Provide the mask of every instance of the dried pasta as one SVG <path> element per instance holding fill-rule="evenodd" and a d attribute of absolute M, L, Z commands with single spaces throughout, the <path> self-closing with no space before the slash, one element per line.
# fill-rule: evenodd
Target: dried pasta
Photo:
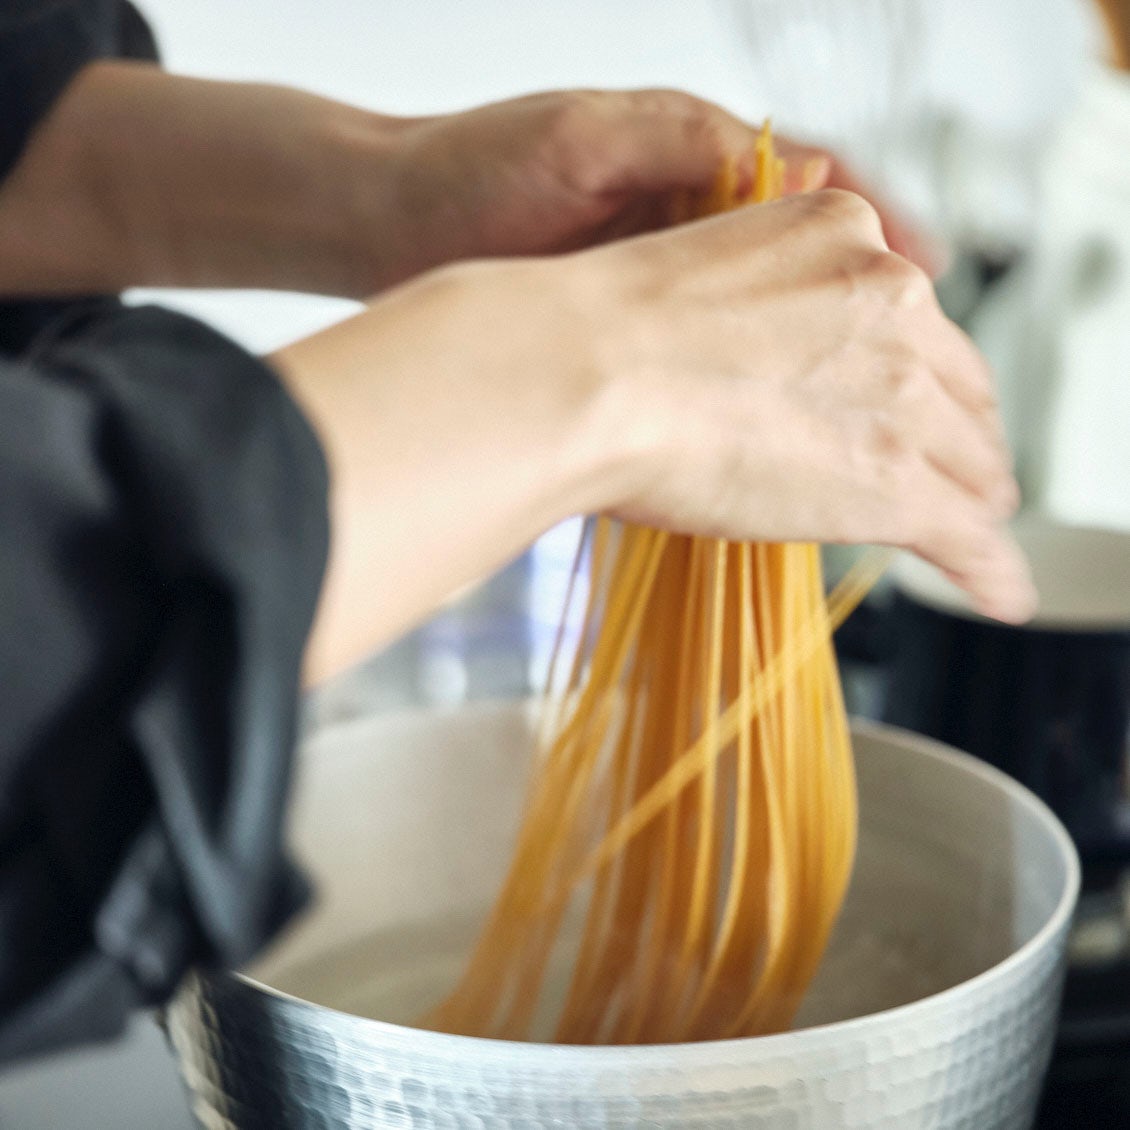
<path fill-rule="evenodd" d="M 457 986 L 424 1020 L 428 1027 L 515 1040 L 540 1033 L 561 1043 L 621 1044 L 713 1039 L 775 1032 L 788 1027 L 823 953 L 851 876 L 858 812 L 849 733 L 830 635 L 886 565 L 883 555 L 871 555 L 826 597 L 817 545 L 740 543 L 669 533 L 599 518 L 589 521 L 576 568 L 589 579 L 582 627 L 576 642 L 559 636 L 543 720 L 544 730 L 510 870 Z M 707 200 L 684 202 L 684 218 L 774 198 L 782 192 L 783 170 L 766 127 L 757 144 L 754 184 L 740 199 L 735 168 L 727 166 Z"/>

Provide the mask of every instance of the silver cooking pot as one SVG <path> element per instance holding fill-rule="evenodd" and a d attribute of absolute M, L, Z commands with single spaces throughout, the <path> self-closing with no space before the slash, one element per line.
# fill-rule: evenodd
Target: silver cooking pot
<path fill-rule="evenodd" d="M 853 884 L 832 945 L 795 1030 L 778 1036 L 677 1045 L 579 1048 L 456 1037 L 412 1028 L 411 1020 L 451 985 L 504 869 L 520 810 L 531 736 L 529 711 L 520 704 L 483 704 L 444 714 L 422 712 L 369 719 L 322 732 L 304 751 L 294 830 L 296 848 L 319 884 L 319 906 L 255 969 L 243 974 L 194 973 L 167 1013 L 167 1026 L 201 1126 L 227 1130 L 399 1127 L 725 1127 L 782 1130 L 1022 1130 L 1030 1125 L 1052 1041 L 1061 985 L 1065 939 L 1079 884 L 1078 858 L 1060 823 L 1038 799 L 993 768 L 915 735 L 867 724 L 854 728 L 861 803 L 860 849 Z"/>

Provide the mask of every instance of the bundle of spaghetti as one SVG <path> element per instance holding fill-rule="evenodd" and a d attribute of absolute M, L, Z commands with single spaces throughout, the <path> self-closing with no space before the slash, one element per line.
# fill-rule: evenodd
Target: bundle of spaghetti
<path fill-rule="evenodd" d="M 589 577 L 582 626 L 576 641 L 559 634 L 544 711 L 542 739 L 509 872 L 456 988 L 423 1020 L 430 1028 L 519 1040 L 537 1032 L 564 1043 L 647 1043 L 722 1038 L 780 1031 L 788 1026 L 819 963 L 851 877 L 857 822 L 855 783 L 847 722 L 831 638 L 835 627 L 863 596 L 885 566 L 885 556 L 868 557 L 827 597 L 816 544 L 739 543 L 675 534 L 598 518 L 587 525 L 573 579 Z M 741 199 L 732 166 L 696 211 L 703 214 L 779 196 L 783 177 L 767 128 L 759 138 L 753 186 Z"/>

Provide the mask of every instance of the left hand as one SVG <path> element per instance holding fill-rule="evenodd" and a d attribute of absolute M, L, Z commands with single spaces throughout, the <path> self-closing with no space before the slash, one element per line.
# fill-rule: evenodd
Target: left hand
<path fill-rule="evenodd" d="M 530 95 L 449 115 L 402 121 L 397 145 L 399 181 L 395 253 L 384 261 L 394 263 L 401 278 L 445 261 L 492 256 L 539 255 L 574 250 L 665 226 L 670 220 L 672 200 L 680 191 L 708 191 L 725 159 L 738 161 L 739 179 L 752 177 L 755 128 L 716 105 L 674 90 L 597 91 L 581 90 Z M 876 201 L 841 164 L 820 150 L 779 139 L 778 150 L 786 159 L 786 191 L 793 192 L 829 186 L 847 188 Z M 929 270 L 936 265 L 924 242 L 886 207 L 878 206 L 891 247 Z"/>
<path fill-rule="evenodd" d="M 735 159 L 752 175 L 754 128 L 713 104 L 673 90 L 541 93 L 445 116 L 395 119 L 283 87 L 207 81 L 169 74 L 151 65 L 111 60 L 91 63 L 79 71 L 48 112 L 0 189 L 0 294 L 110 293 L 132 286 L 252 286 L 364 297 L 432 267 L 463 258 L 542 255 L 580 248 L 667 225 L 675 195 L 710 188 L 724 159 Z M 789 192 L 829 185 L 861 190 L 845 169 L 819 150 L 778 142 L 787 160 Z M 928 266 L 889 211 L 880 207 L 891 247 Z"/>

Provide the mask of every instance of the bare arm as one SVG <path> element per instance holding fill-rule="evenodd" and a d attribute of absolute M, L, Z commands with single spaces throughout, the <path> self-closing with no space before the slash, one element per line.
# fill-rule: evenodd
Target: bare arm
<path fill-rule="evenodd" d="M 580 253 L 441 269 L 384 296 L 357 318 L 280 352 L 273 358 L 321 433 L 333 470 L 334 553 L 307 659 L 310 678 L 321 679 L 414 622 L 447 593 L 505 560 L 555 521 L 576 511 L 605 510 L 677 529 L 747 538 L 882 541 L 911 547 L 943 566 L 992 615 L 1021 618 L 1033 599 L 1021 559 L 998 525 L 1016 501 L 987 373 L 974 350 L 939 313 L 924 275 L 887 249 L 877 216 L 858 197 L 833 192 Z M 365 294 L 452 258 L 559 253 L 662 224 L 672 192 L 711 183 L 723 156 L 749 152 L 750 128 L 718 108 L 673 91 L 544 94 L 441 118 L 396 121 L 281 88 L 199 82 L 133 64 L 96 64 L 73 81 L 0 191 L 0 293 L 114 289 L 133 283 L 261 285 Z"/>
<path fill-rule="evenodd" d="M 306 676 L 315 683 L 396 636 L 460 586 L 502 564 L 560 518 L 589 509 L 603 495 L 598 480 L 617 478 L 618 443 L 605 429 L 623 414 L 610 407 L 614 386 L 594 370 L 545 362 L 557 350 L 573 351 L 569 332 L 579 327 L 580 313 L 563 309 L 568 287 L 531 261 L 502 264 L 471 264 L 431 273 L 379 299 L 363 314 L 277 352 L 272 359 L 321 436 L 331 468 L 331 552 L 319 612 L 307 652 Z"/>
<path fill-rule="evenodd" d="M 212 82 L 171 75 L 148 63 L 108 62 L 89 65 L 75 77 L 31 137 L 20 160 L 0 187 L 0 294 L 114 292 L 131 285 L 258 286 L 354 295 L 369 294 L 385 266 L 374 259 L 381 247 L 380 213 L 389 211 L 390 159 L 399 122 L 298 91 L 273 86 Z"/>
<path fill-rule="evenodd" d="M 674 192 L 708 187 L 726 157 L 751 160 L 753 133 L 748 125 L 719 107 L 676 90 L 572 91 L 536 94 L 453 114 L 411 119 L 385 116 L 284 87 L 186 78 L 134 62 L 99 62 L 82 69 L 32 135 L 18 164 L 0 186 L 0 294 L 30 294 L 116 291 L 132 285 L 254 286 L 364 297 L 444 262 L 490 256 L 539 255 L 580 248 L 665 225 Z M 848 188 L 842 168 L 815 150 L 785 144 L 793 188 L 816 187 L 828 177 Z M 895 249 L 914 255 L 904 228 L 891 219 L 886 232 Z"/>

